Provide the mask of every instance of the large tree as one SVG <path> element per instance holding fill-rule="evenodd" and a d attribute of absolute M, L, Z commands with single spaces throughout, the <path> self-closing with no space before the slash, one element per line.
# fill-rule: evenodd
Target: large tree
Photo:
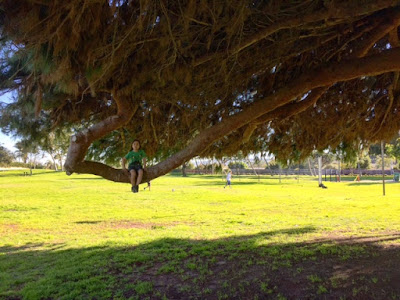
<path fill-rule="evenodd" d="M 133 138 L 139 138 L 150 157 L 156 157 L 160 162 L 146 171 L 144 180 L 149 180 L 167 173 L 195 156 L 221 156 L 241 151 L 270 151 L 282 159 L 307 157 L 313 150 L 332 149 L 358 141 L 365 142 L 391 138 L 399 129 L 400 86 L 399 82 L 400 60 L 399 36 L 400 14 L 400 0 L 286 0 L 259 1 L 225 0 L 136 1 L 128 0 L 1 0 L 0 5 L 0 20 L 2 44 L 1 90 L 18 92 L 14 102 L 3 107 L 1 125 L 8 132 L 39 135 L 55 128 L 79 128 L 71 139 L 65 167 L 67 173 L 92 173 L 114 181 L 129 182 L 125 173 L 102 162 L 113 163 L 127 151 Z M 87 158 L 103 158 L 96 162 Z"/>

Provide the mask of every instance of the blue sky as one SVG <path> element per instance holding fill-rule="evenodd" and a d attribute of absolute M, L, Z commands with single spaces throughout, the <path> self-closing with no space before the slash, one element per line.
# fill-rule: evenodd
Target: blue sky
<path fill-rule="evenodd" d="M 16 144 L 16 140 L 14 140 L 8 136 L 0 132 L 0 141 L 1 145 L 7 148 L 11 151 L 14 152 L 16 149 L 14 147 L 15 142 Z"/>

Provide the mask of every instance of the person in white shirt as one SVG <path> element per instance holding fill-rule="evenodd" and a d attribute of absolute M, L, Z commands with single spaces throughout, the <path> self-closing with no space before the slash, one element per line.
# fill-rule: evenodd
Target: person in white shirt
<path fill-rule="evenodd" d="M 233 171 L 229 170 L 226 177 L 226 183 L 224 187 L 225 189 L 227 185 L 228 186 L 231 188 L 231 182 L 232 172 Z"/>

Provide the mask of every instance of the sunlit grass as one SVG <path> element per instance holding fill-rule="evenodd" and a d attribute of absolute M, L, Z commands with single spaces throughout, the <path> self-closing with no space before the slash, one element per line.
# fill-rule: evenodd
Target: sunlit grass
<path fill-rule="evenodd" d="M 34 176 L 21 176 L 22 171 L 0 172 L 0 298 L 103 298 L 137 298 L 188 295 L 201 298 L 217 293 L 221 299 L 245 294 L 250 287 L 256 287 L 254 295 L 273 294 L 277 296 L 286 294 L 277 284 L 267 284 L 261 272 L 291 269 L 301 262 L 320 260 L 320 256 L 335 257 L 340 261 L 361 257 L 368 252 L 363 245 L 340 244 L 341 239 L 351 238 L 392 237 L 376 243 L 382 246 L 400 246 L 400 184 L 390 183 L 386 184 L 386 196 L 382 196 L 382 185 L 378 182 L 324 182 L 329 189 L 319 189 L 315 178 L 303 177 L 297 179 L 283 176 L 280 184 L 278 177 L 233 176 L 232 189 L 225 189 L 222 176 L 192 176 L 188 178 L 170 175 L 152 181 L 151 191 L 143 191 L 143 184 L 138 194 L 132 194 L 129 185 L 110 182 L 91 175 L 75 175 L 68 177 L 63 173 L 34 171 Z M 336 288 L 338 283 L 310 272 L 304 279 L 312 294 L 319 295 Z M 261 270 L 251 281 L 244 275 L 255 267 Z M 292 272 L 301 274 L 307 273 L 304 266 L 298 265 Z M 223 267 L 236 270 L 235 277 L 224 273 Z M 169 275 L 170 281 L 162 285 L 160 277 Z M 211 277 L 214 283 L 208 283 Z"/>

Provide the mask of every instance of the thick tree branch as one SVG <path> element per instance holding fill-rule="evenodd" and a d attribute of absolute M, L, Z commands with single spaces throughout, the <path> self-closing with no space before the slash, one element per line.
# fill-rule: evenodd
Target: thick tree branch
<path fill-rule="evenodd" d="M 159 177 L 180 166 L 183 162 L 187 161 L 200 153 L 213 142 L 219 139 L 233 131 L 253 121 L 267 113 L 282 107 L 297 97 L 299 97 L 311 90 L 322 87 L 323 89 L 337 82 L 351 80 L 363 76 L 373 76 L 400 70 L 400 49 L 391 49 L 381 53 L 362 58 L 350 60 L 324 65 L 315 70 L 301 76 L 289 85 L 274 94 L 256 102 L 239 113 L 223 120 L 218 124 L 206 129 L 193 139 L 186 148 L 178 152 L 162 162 L 148 169 L 145 173 L 143 182 Z M 121 170 L 114 169 L 100 163 L 86 162 L 79 162 L 72 171 L 83 173 L 97 174 L 111 180 L 121 182 L 129 182 L 128 176 L 124 176 Z M 114 121 L 113 125 L 108 125 L 108 128 L 122 126 L 122 121 Z M 86 147 L 86 141 L 82 137 L 82 141 Z M 104 121 L 107 126 L 107 121 L 111 122 L 110 118 Z M 101 127 L 102 122 L 98 124 L 97 128 Z M 102 137 L 105 131 L 101 130 Z M 88 134 L 83 135 L 85 138 Z"/>
<path fill-rule="evenodd" d="M 304 111 L 316 103 L 321 96 L 330 88 L 326 86 L 324 86 L 312 90 L 309 94 L 304 100 L 297 102 L 289 103 L 274 110 L 258 118 L 253 122 L 260 125 L 274 119 L 283 119 L 288 118 L 296 114 L 300 113 Z"/>
<path fill-rule="evenodd" d="M 109 117 L 87 129 L 82 131 L 71 137 L 70 145 L 68 151 L 67 158 L 65 164 L 65 169 L 68 175 L 78 171 L 78 165 L 82 163 L 89 147 L 93 141 L 97 140 L 114 130 L 118 129 L 127 123 L 132 117 L 137 108 L 131 108 L 126 98 L 115 93 L 114 98 L 118 108 L 117 114 Z"/>
<path fill-rule="evenodd" d="M 384 21 L 380 24 L 371 32 L 369 37 L 364 43 L 359 46 L 359 50 L 355 54 L 355 56 L 360 57 L 365 56 L 368 52 L 374 45 L 378 41 L 383 37 L 391 32 L 400 25 L 400 8 L 396 8 L 389 12 Z"/>
<path fill-rule="evenodd" d="M 392 49 L 383 53 L 366 57 L 323 66 L 300 77 L 289 86 L 282 89 L 273 95 L 267 97 L 255 103 L 236 115 L 235 115 L 224 120 L 219 124 L 205 130 L 201 133 L 184 149 L 180 151 L 166 160 L 149 169 L 146 175 L 146 180 L 152 179 L 165 174 L 201 152 L 206 147 L 216 140 L 244 125 L 249 123 L 267 113 L 285 105 L 297 97 L 304 95 L 306 92 L 316 88 L 322 87 L 320 92 L 328 86 L 340 81 L 352 80 L 361 76 L 372 76 L 394 71 L 400 70 L 400 49 Z"/>
<path fill-rule="evenodd" d="M 248 142 L 251 136 L 258 126 L 267 122 L 273 119 L 282 119 L 290 117 L 307 109 L 316 103 L 321 96 L 328 90 L 330 86 L 324 86 L 316 89 L 310 92 L 305 100 L 294 103 L 290 103 L 275 110 L 271 111 L 254 121 L 248 124 L 242 136 L 242 140 L 237 142 L 240 144 Z M 351 57 L 364 57 L 377 41 L 389 33 L 393 33 L 394 29 L 397 36 L 397 28 L 400 24 L 400 9 L 398 8 L 389 11 L 385 18 L 380 17 L 380 22 L 370 33 L 369 37 L 361 43 Z M 281 23 L 277 23 L 260 33 L 261 39 L 266 37 L 265 34 L 273 33 L 275 29 L 279 29 L 288 28 L 300 20 L 297 18 L 286 21 L 285 26 Z M 248 46 L 258 41 L 257 37 L 253 37 L 243 44 L 238 46 L 233 52 L 236 53 Z M 318 16 L 305 16 L 302 24 L 306 23 L 311 17 L 318 18 Z M 321 14 L 326 14 L 329 12 L 321 12 Z"/>
<path fill-rule="evenodd" d="M 318 99 L 330 88 L 325 86 L 326 87 L 320 87 L 313 90 L 309 93 L 305 99 L 297 102 L 289 103 L 265 114 L 248 124 L 243 134 L 243 138 L 241 143 L 247 143 L 253 133 L 258 126 L 266 123 L 274 119 L 278 119 L 282 120 L 290 117 L 304 111 L 316 103 Z"/>
<path fill-rule="evenodd" d="M 318 100 L 329 88 L 329 85 L 324 87 L 321 87 L 314 90 L 302 101 L 288 104 L 268 113 L 249 124 L 244 133 L 243 138 L 243 142 L 246 142 L 257 127 L 257 125 L 260 125 L 273 119 L 282 119 L 287 118 L 303 111 L 312 105 L 314 105 Z M 384 20 L 370 32 L 369 38 L 364 40 L 353 54 L 352 57 L 364 57 L 375 43 L 386 35 L 390 33 L 391 37 L 390 39 L 394 47 L 398 47 L 398 42 L 393 36 L 393 32 L 395 31 L 397 37 L 397 27 L 400 26 L 400 8 L 395 8 L 386 15 Z"/>

